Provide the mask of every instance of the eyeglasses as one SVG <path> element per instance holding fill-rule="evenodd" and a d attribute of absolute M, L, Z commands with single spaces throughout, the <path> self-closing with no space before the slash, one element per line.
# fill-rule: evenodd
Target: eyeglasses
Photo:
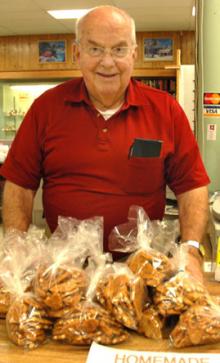
<path fill-rule="evenodd" d="M 111 56 L 113 59 L 123 58 L 130 54 L 134 47 L 121 46 L 117 46 L 112 48 L 108 48 L 96 46 L 85 46 L 87 47 L 82 47 L 86 52 L 89 56 L 96 58 L 102 58 L 107 51 Z"/>

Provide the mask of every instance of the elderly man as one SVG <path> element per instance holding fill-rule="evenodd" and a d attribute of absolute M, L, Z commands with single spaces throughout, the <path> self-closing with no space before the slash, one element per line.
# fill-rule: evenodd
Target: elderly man
<path fill-rule="evenodd" d="M 190 241 L 188 269 L 198 278 L 202 279 L 201 263 L 202 259 L 198 247 L 203 237 L 207 221 L 208 201 L 207 185 L 209 180 L 200 157 L 198 147 L 183 111 L 176 101 L 168 93 L 151 88 L 131 79 L 137 50 L 134 21 L 129 15 L 120 9 L 109 6 L 101 6 L 91 10 L 77 22 L 76 31 L 77 57 L 83 77 L 65 82 L 46 92 L 35 100 L 27 113 L 12 145 L 7 158 L 0 172 L 6 179 L 3 200 L 3 217 L 5 229 L 12 227 L 26 231 L 31 222 L 33 201 L 41 179 L 43 179 L 43 199 L 44 213 L 51 232 L 56 228 L 58 215 L 71 216 L 82 219 L 98 215 L 104 216 L 104 248 L 108 251 L 108 235 L 114 226 L 126 221 L 129 207 L 134 204 L 143 207 L 151 219 L 161 219 L 164 213 L 166 184 L 175 192 L 178 202 L 182 241 Z M 133 144 L 141 141 L 145 153 L 129 155 Z M 148 147 L 153 142 L 158 150 L 152 157 Z"/>

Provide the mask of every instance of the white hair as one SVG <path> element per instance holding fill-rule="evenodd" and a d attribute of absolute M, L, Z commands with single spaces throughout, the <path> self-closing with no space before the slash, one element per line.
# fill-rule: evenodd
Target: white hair
<path fill-rule="evenodd" d="M 84 22 L 91 13 L 96 11 L 98 9 L 105 9 L 105 8 L 110 10 L 110 9 L 116 12 L 122 16 L 130 21 L 131 29 L 131 38 L 133 45 L 136 45 L 136 28 L 134 19 L 126 12 L 123 10 L 119 8 L 113 6 L 107 5 L 102 5 L 100 6 L 94 7 L 89 10 L 86 14 L 81 17 L 77 19 L 75 26 L 75 40 L 76 42 L 80 42 L 83 24 Z"/>

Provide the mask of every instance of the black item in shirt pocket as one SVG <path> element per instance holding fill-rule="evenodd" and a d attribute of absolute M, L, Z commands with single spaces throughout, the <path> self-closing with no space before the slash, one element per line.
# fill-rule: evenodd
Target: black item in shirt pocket
<path fill-rule="evenodd" d="M 161 140 L 155 140 L 149 139 L 135 138 L 133 143 L 130 148 L 128 157 L 131 158 L 139 158 L 137 157 L 145 158 L 149 158 L 147 157 L 154 158 L 159 157 L 160 155 L 161 150 L 162 142 Z"/>

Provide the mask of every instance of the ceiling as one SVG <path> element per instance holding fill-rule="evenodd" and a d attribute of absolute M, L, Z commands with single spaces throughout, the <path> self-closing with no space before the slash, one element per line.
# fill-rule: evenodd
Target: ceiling
<path fill-rule="evenodd" d="M 113 1 L 105 0 L 18 0 L 0 0 L 0 36 L 36 34 L 47 34 L 74 33 L 75 20 L 55 20 L 45 11 L 50 10 L 54 10 L 80 8 L 89 8 L 100 5 L 114 5 L 126 10 L 130 14 L 134 17 L 136 23 L 137 31 L 187 31 L 195 29 L 195 18 L 191 14 L 195 0 L 115 0 Z"/>

